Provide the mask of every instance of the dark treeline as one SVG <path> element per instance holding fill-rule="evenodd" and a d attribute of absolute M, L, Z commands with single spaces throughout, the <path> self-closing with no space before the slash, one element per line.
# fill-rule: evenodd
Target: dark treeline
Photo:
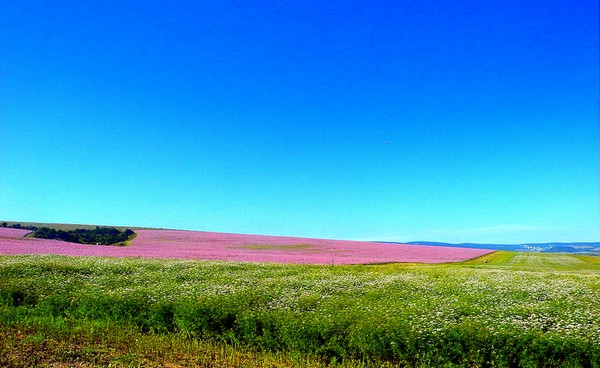
<path fill-rule="evenodd" d="M 10 228 L 21 229 L 30 230 L 34 231 L 38 229 L 36 226 L 24 226 L 18 223 L 17 223 L 10 225 L 6 222 L 4 222 L 0 224 L 0 227 Z"/>
<path fill-rule="evenodd" d="M 93 229 L 59 230 L 46 227 L 41 227 L 34 230 L 33 237 L 48 239 L 56 239 L 74 243 L 89 244 L 111 245 L 118 243 L 122 243 L 128 240 L 134 235 L 133 231 L 129 229 L 122 231 L 112 227 L 97 227 Z"/>

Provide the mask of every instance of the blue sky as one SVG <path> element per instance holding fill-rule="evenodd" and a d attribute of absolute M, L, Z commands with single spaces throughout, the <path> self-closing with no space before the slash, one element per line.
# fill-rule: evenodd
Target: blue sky
<path fill-rule="evenodd" d="M 400 241 L 497 242 L 600 241 L 598 90 L 598 6 L 596 1 L 374 1 L 274 2 L 43 1 L 7 0 L 0 5 L 0 217 L 5 220 L 143 226 L 293 236 Z"/>

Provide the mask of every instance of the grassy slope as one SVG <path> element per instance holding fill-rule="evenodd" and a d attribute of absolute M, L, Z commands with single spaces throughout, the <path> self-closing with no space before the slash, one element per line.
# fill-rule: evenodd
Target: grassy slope
<path fill-rule="evenodd" d="M 382 365 L 428 366 L 445 364 L 449 366 L 592 366 L 600 364 L 600 258 L 558 254 L 498 252 L 459 264 L 430 265 L 400 264 L 349 266 L 263 265 L 222 262 L 85 258 L 50 256 L 0 256 L 0 362 L 2 366 L 60 365 L 173 366 L 318 366 L 335 359 L 344 361 L 343 366 L 359 366 L 369 361 Z"/>
<path fill-rule="evenodd" d="M 555 271 L 576 272 L 580 273 L 584 272 L 597 273 L 600 269 L 600 257 L 596 256 L 580 255 L 560 253 L 537 253 L 498 251 L 473 260 L 463 262 L 461 266 L 494 269 L 502 269 L 516 271 Z"/>

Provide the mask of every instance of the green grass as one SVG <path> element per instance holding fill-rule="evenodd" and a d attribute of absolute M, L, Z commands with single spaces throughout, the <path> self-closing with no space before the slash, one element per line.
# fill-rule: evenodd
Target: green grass
<path fill-rule="evenodd" d="M 400 264 L 339 266 L 288 265 L 49 256 L 0 256 L 0 350 L 0 366 L 67 366 L 83 363 L 93 366 L 256 366 L 266 367 L 315 366 L 522 367 L 599 367 L 600 362 L 600 263 L 597 257 L 554 254 L 497 252 L 463 263 L 435 265 Z"/>
<path fill-rule="evenodd" d="M 543 272 L 548 271 L 584 272 L 597 273 L 600 269 L 600 257 L 560 253 L 540 253 L 518 252 L 498 251 L 488 255 L 472 260 L 464 262 L 463 265 L 468 266 L 474 266 L 490 268 L 513 270 L 539 271 Z"/>

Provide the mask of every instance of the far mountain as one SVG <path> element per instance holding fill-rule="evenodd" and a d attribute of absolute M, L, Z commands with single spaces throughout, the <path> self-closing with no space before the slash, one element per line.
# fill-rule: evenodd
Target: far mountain
<path fill-rule="evenodd" d="M 404 244 L 436 246 L 461 247 L 466 248 L 476 248 L 500 250 L 518 251 L 564 253 L 576 253 L 600 255 L 600 242 L 580 242 L 564 243 L 560 242 L 542 243 L 505 244 L 466 243 L 451 243 L 424 241 L 412 241 Z"/>

